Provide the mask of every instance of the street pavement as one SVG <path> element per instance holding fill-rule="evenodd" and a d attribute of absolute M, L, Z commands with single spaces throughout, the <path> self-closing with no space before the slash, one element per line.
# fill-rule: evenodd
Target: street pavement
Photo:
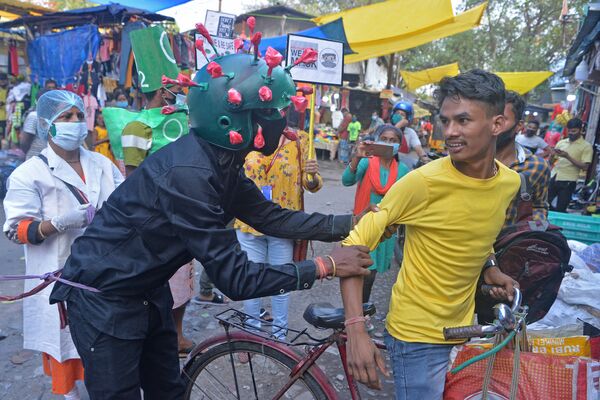
<path fill-rule="evenodd" d="M 0 400 L 27 400 L 31 399 L 46 400 L 63 398 L 51 394 L 51 381 L 43 373 L 40 353 L 22 349 L 22 302 L 15 302 L 10 304 L 0 304 Z M 342 166 L 337 162 L 319 161 L 325 186 L 316 194 L 306 192 L 305 201 L 307 211 L 336 214 L 350 213 L 353 207 L 355 187 L 345 187 L 341 185 Z M 336 306 L 342 307 L 338 281 L 315 282 L 312 290 L 293 292 L 291 296 L 289 315 L 289 328 L 304 329 L 309 325 L 301 317 L 308 304 L 319 302 L 328 302 Z M 224 332 L 213 317 L 217 313 L 223 311 L 223 307 L 190 304 L 187 309 L 184 324 L 184 329 L 187 336 L 197 343 Z M 373 321 L 376 330 L 371 335 L 381 341 L 392 285 L 399 269 L 394 268 L 386 273 L 378 275 L 371 298 L 377 308 L 377 313 Z M 350 398 L 337 350 L 332 347 L 317 362 L 338 392 L 341 400 Z M 0 234 L 0 274 L 24 274 L 25 268 L 22 247 L 14 244 Z M 383 388 L 380 392 L 360 386 L 363 399 L 378 399 L 393 398 L 393 380 L 382 376 Z M 10 282 L 0 282 L 0 294 L 14 294 L 22 292 L 23 284 L 20 280 Z M 333 245 L 314 241 L 313 247 L 316 255 L 328 253 Z M 327 331 L 319 331 L 311 327 L 310 332 L 318 337 L 326 336 Z M 242 302 L 231 303 L 231 307 L 242 309 Z M 270 303 L 266 298 L 263 302 L 263 306 L 270 310 Z M 0 222 L 4 222 L 3 208 L 0 212 Z M 88 399 L 82 386 L 83 398 Z M 197 278 L 201 267 L 197 264 Z M 295 348 L 300 352 L 304 352 L 305 348 Z M 389 359 L 386 354 L 387 365 L 389 370 Z"/>

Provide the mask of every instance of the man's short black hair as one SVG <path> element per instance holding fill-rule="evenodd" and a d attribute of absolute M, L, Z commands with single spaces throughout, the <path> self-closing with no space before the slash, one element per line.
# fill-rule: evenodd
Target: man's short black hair
<path fill-rule="evenodd" d="M 44 84 L 44 87 L 48 87 L 49 84 L 54 84 L 55 88 L 56 87 L 58 86 L 56 81 L 52 79 L 47 79 Z"/>
<path fill-rule="evenodd" d="M 581 129 L 583 126 L 583 122 L 581 119 L 577 118 L 571 118 L 567 123 L 567 129 Z"/>
<path fill-rule="evenodd" d="M 443 101 L 449 97 L 457 100 L 461 98 L 482 102 L 488 107 L 488 115 L 499 115 L 503 114 L 505 105 L 505 86 L 503 82 L 497 75 L 478 69 L 474 69 L 458 75 L 454 77 L 445 77 L 440 83 L 439 87 L 436 91 L 435 96 L 441 109 Z"/>
<path fill-rule="evenodd" d="M 529 121 L 528 120 L 527 124 L 532 124 L 536 125 L 537 129 L 538 128 L 540 127 L 540 123 L 539 120 L 535 119 L 533 119 Z"/>
<path fill-rule="evenodd" d="M 507 90 L 505 94 L 505 98 L 506 104 L 511 104 L 512 110 L 515 116 L 516 122 L 517 122 L 523 119 L 523 117 L 525 106 L 525 102 L 522 96 L 521 96 L 516 92 Z"/>

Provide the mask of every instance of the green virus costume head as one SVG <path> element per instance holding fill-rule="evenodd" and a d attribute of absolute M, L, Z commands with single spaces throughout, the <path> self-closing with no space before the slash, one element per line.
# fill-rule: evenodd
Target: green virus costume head
<path fill-rule="evenodd" d="M 265 154 L 272 154 L 277 148 L 281 133 L 292 139 L 296 138 L 295 133 L 286 127 L 285 111 L 292 104 L 300 111 L 305 110 L 308 104 L 305 94 L 297 95 L 297 91 L 289 70 L 293 65 L 285 69 L 280 66 L 283 56 L 270 47 L 262 59 L 259 54 L 258 47 L 261 37 L 261 32 L 252 33 L 251 45 L 254 49 L 254 54 L 239 51 L 243 49 L 245 43 L 240 39 L 236 39 L 235 46 L 237 53 L 216 58 L 199 70 L 194 79 L 195 85 L 191 85 L 187 99 L 190 115 L 190 124 L 194 132 L 209 142 L 219 147 L 232 150 L 242 150 L 250 147 Z M 306 49 L 304 58 L 294 63 L 309 62 L 317 55 L 313 49 Z M 198 24 L 197 29 L 214 48 L 212 40 L 202 25 Z M 196 43 L 196 47 L 203 53 L 204 42 L 200 38 Z"/>

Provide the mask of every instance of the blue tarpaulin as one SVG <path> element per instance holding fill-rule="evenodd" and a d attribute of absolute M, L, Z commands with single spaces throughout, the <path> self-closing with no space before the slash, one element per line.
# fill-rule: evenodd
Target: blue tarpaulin
<path fill-rule="evenodd" d="M 100 34 L 96 25 L 89 24 L 66 31 L 41 36 L 28 43 L 27 50 L 31 71 L 32 78 L 42 84 L 46 79 L 55 79 L 60 86 L 75 82 L 77 74 L 86 60 L 94 60 L 100 44 Z"/>
<path fill-rule="evenodd" d="M 295 34 L 309 37 L 339 41 L 344 43 L 344 54 L 354 54 L 347 41 L 342 18 L 340 18 L 329 23 L 294 33 Z M 287 40 L 287 35 L 268 38 L 263 38 L 259 47 L 260 52 L 264 55 L 268 47 L 272 47 L 282 54 L 286 54 Z"/>
<path fill-rule="evenodd" d="M 143 8 L 143 9 L 154 12 L 162 10 L 186 3 L 192 0 L 119 0 L 115 1 L 105 0 L 93 0 L 94 3 L 102 4 L 106 4 L 117 3 L 124 6 L 129 7 Z"/>

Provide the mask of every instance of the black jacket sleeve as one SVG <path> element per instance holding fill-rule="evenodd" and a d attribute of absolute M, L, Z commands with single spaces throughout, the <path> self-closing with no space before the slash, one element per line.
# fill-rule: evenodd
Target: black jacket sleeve
<path fill-rule="evenodd" d="M 158 178 L 158 201 L 162 210 L 169 220 L 175 235 L 182 240 L 193 257 L 201 262 L 214 284 L 229 297 L 235 300 L 240 300 L 286 293 L 290 291 L 311 288 L 315 279 L 315 264 L 311 261 L 293 264 L 273 265 L 248 261 L 247 255 L 240 247 L 233 229 L 226 228 L 224 220 L 226 215 L 220 205 L 221 196 L 216 189 L 215 177 L 210 169 L 192 166 L 174 168 Z M 190 177 L 195 177 L 192 183 Z"/>
<path fill-rule="evenodd" d="M 271 236 L 290 239 L 304 239 L 328 242 L 340 241 L 348 235 L 352 226 L 352 215 L 325 215 L 317 213 L 309 214 L 299 211 L 293 211 L 285 209 L 270 201 L 266 200 L 254 182 L 245 176 L 241 169 L 235 189 L 234 200 L 228 213 L 234 216 L 264 234 Z"/>

